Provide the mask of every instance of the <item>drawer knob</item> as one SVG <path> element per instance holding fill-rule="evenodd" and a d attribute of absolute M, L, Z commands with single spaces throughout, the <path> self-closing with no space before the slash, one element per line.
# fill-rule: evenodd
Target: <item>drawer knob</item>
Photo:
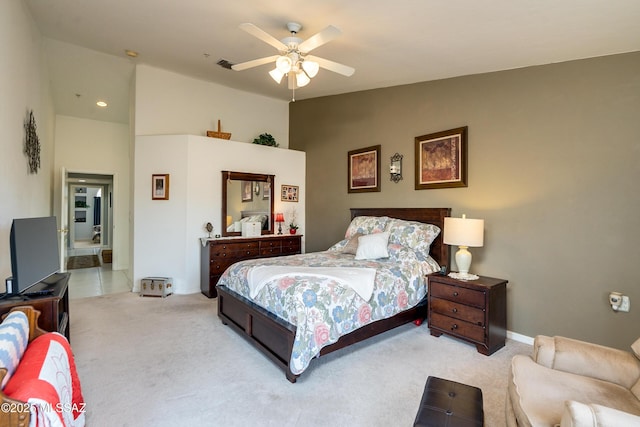
<path fill-rule="evenodd" d="M 459 295 L 458 292 L 453 292 L 453 296 L 456 297 Z"/>
<path fill-rule="evenodd" d="M 457 308 L 453 308 L 452 311 L 453 313 L 457 313 L 458 312 Z"/>
<path fill-rule="evenodd" d="M 453 324 L 451 328 L 451 330 L 455 330 L 459 327 L 458 326 L 457 324 Z"/>

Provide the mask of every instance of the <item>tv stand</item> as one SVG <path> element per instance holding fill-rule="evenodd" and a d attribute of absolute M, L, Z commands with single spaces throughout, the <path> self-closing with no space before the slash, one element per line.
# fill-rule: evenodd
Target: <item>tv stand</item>
<path fill-rule="evenodd" d="M 32 306 L 37 310 L 41 312 L 39 319 L 39 327 L 45 331 L 58 332 L 70 340 L 69 315 L 68 284 L 70 273 L 59 273 L 35 285 L 26 293 L 16 295 L 0 300 L 0 317 L 10 311 L 13 307 L 22 306 Z M 45 295 L 39 295 L 42 291 Z"/>

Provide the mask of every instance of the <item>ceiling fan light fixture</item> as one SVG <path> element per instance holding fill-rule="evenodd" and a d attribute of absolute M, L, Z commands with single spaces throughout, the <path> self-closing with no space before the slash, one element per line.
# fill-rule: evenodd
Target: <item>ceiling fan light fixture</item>
<path fill-rule="evenodd" d="M 299 70 L 296 75 L 296 83 L 298 87 L 303 87 L 307 85 L 310 81 L 310 78 L 307 76 L 303 70 Z"/>
<path fill-rule="evenodd" d="M 316 76 L 319 70 L 319 64 L 316 62 L 308 60 L 306 60 L 302 62 L 302 67 L 306 73 L 309 77 L 310 78 L 312 78 Z"/>
<path fill-rule="evenodd" d="M 276 61 L 276 67 L 282 74 L 286 74 L 290 71 L 292 66 L 292 62 L 290 58 L 287 56 L 282 56 L 278 57 Z"/>
<path fill-rule="evenodd" d="M 285 74 L 283 73 L 276 67 L 277 68 L 275 68 L 269 72 L 269 74 L 273 79 L 276 83 L 280 84 Z"/>

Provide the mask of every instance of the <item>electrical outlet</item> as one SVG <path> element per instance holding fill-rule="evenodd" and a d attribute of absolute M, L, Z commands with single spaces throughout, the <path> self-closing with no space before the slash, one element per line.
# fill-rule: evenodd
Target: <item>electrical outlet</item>
<path fill-rule="evenodd" d="M 622 296 L 622 301 L 620 306 L 617 311 L 624 312 L 629 312 L 630 308 L 630 300 L 628 296 Z"/>

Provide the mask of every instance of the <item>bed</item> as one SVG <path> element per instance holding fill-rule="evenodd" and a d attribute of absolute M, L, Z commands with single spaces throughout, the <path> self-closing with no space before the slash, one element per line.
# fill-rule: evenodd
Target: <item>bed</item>
<path fill-rule="evenodd" d="M 433 230 L 442 230 L 445 217 L 450 216 L 450 208 L 365 208 L 351 210 L 352 221 L 343 240 L 326 251 L 283 257 L 242 261 L 228 268 L 218 282 L 218 315 L 222 322 L 239 333 L 283 370 L 288 380 L 293 383 L 306 369 L 314 358 L 327 354 L 412 321 L 420 321 L 427 317 L 426 280 L 425 275 L 449 264 L 449 247 L 442 242 L 442 233 Z M 375 269 L 375 284 L 367 284 L 373 293 L 367 294 L 366 286 L 350 288 L 337 278 L 301 273 L 310 268 L 334 265 L 338 268 L 352 269 L 361 271 Z M 379 239 L 385 232 L 391 232 L 388 242 L 388 257 L 359 260 L 354 259 L 363 255 L 344 255 L 349 245 L 362 234 Z M 279 274 L 255 283 L 255 271 L 283 268 L 292 269 L 290 274 Z M 418 222 L 432 226 L 418 225 L 422 231 L 425 227 L 433 234 L 424 239 L 416 239 L 420 234 L 407 227 L 405 221 Z M 365 219 L 368 230 L 358 229 L 358 221 Z M 409 248 L 404 246 L 405 237 L 412 241 Z M 292 292 L 296 286 L 302 289 L 297 293 Z"/>

